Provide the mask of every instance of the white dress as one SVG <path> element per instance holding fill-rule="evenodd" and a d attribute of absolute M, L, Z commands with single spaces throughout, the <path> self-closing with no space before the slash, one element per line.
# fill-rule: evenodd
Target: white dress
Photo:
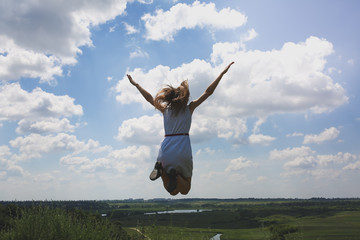
<path fill-rule="evenodd" d="M 157 160 L 161 162 L 164 169 L 167 173 L 173 168 L 185 178 L 191 177 L 193 168 L 192 153 L 190 139 L 188 135 L 177 135 L 175 136 L 169 136 L 165 137 L 161 144 Z M 175 117 L 172 113 L 172 110 L 169 108 L 165 109 L 163 115 L 164 123 L 165 135 L 178 134 L 188 134 L 191 126 L 191 120 L 192 114 L 190 113 L 189 106 L 186 106 L 185 110 L 181 110 Z"/>

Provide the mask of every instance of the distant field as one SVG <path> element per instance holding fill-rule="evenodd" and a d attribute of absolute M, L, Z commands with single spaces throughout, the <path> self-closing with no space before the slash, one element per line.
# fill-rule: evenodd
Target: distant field
<path fill-rule="evenodd" d="M 302 218 L 298 220 L 302 230 L 301 229 L 303 239 L 316 240 L 333 240 L 346 239 L 351 240 L 360 239 L 360 211 L 347 211 L 345 212 L 340 212 L 332 216 L 324 218 Z"/>
<path fill-rule="evenodd" d="M 151 239 L 206 239 L 219 233 L 223 234 L 221 239 L 277 239 L 276 234 L 282 235 L 286 239 L 338 239 L 360 239 L 360 199 L 312 199 L 308 200 L 270 199 L 244 199 L 240 200 L 203 200 L 138 203 L 113 203 L 112 218 L 121 221 L 123 226 L 128 227 L 141 226 Z M 143 213 L 176 209 L 211 209 L 211 211 L 201 213 L 156 215 L 145 216 Z M 295 232 L 286 234 L 287 229 Z M 270 232 L 271 227 L 276 230 Z M 187 236 L 182 238 L 179 236 Z"/>
<path fill-rule="evenodd" d="M 360 240 L 360 211 L 354 212 L 341 212 L 333 216 L 327 217 L 307 217 L 290 219 L 285 217 L 282 219 L 288 219 L 288 221 L 279 221 L 278 223 L 290 224 L 299 228 L 298 232 L 286 235 L 286 239 L 326 240 L 340 240 L 344 239 L 353 240 Z M 271 239 L 271 234 L 266 227 L 237 229 L 217 229 L 201 228 L 179 227 L 174 227 L 158 226 L 154 229 L 151 227 L 146 227 L 145 231 L 151 239 L 209 239 L 219 233 L 222 233 L 221 240 L 236 240 L 240 239 L 257 240 Z"/>

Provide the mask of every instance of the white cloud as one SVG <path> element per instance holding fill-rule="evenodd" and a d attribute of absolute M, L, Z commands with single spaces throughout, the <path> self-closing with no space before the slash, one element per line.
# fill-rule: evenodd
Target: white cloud
<path fill-rule="evenodd" d="M 145 4 L 152 4 L 153 2 L 153 0 L 138 0 L 138 2 Z"/>
<path fill-rule="evenodd" d="M 149 56 L 147 52 L 141 50 L 141 48 L 137 47 L 139 48 L 134 49 L 136 50 L 130 53 L 130 58 L 149 58 Z"/>
<path fill-rule="evenodd" d="M 240 158 L 232 159 L 229 164 L 225 170 L 227 172 L 231 171 L 235 171 L 240 170 L 244 168 L 248 168 L 251 167 L 256 166 L 258 165 L 252 162 L 253 161 L 248 160 L 244 157 L 238 157 Z"/>
<path fill-rule="evenodd" d="M 360 161 L 356 161 L 358 162 L 351 163 L 347 165 L 342 169 L 346 170 L 360 170 Z"/>
<path fill-rule="evenodd" d="M 36 182 L 47 183 L 52 182 L 56 179 L 55 178 L 52 174 L 48 173 L 40 173 L 42 174 L 38 174 L 33 177 L 34 181 Z"/>
<path fill-rule="evenodd" d="M 253 134 L 249 136 L 248 140 L 250 144 L 259 144 L 268 145 L 277 138 L 269 136 L 268 136 L 260 134 Z"/>
<path fill-rule="evenodd" d="M 115 27 L 116 29 L 117 25 L 113 25 L 115 26 L 109 27 L 109 32 L 112 33 L 110 32 L 115 32 Z"/>
<path fill-rule="evenodd" d="M 90 27 L 104 23 L 124 13 L 127 1 L 125 0 L 86 1 L 76 0 L 71 2 L 71 4 L 61 1 L 33 0 L 21 0 L 19 1 L 5 1 L 0 10 L 0 53 L 7 53 L 0 56 L 0 79 L 5 80 L 15 80 L 22 77 L 39 78 L 41 82 L 54 83 L 54 76 L 62 75 L 62 66 L 70 64 L 75 64 L 77 61 L 76 56 L 82 52 L 80 47 L 85 46 L 92 46 Z"/>
<path fill-rule="evenodd" d="M 327 71 L 329 74 L 333 74 L 334 72 L 340 74 L 342 73 L 342 71 L 334 67 L 329 67 L 327 70 Z"/>
<path fill-rule="evenodd" d="M 272 160 L 286 160 L 283 166 L 285 173 L 281 174 L 284 176 L 287 176 L 303 174 L 307 174 L 315 177 L 316 178 L 333 178 L 346 173 L 343 173 L 340 169 L 346 170 L 355 169 L 357 168 L 357 162 L 359 158 L 358 156 L 349 153 L 345 153 L 339 152 L 333 155 L 332 154 L 324 155 L 318 154 L 310 148 L 305 146 L 295 148 L 289 148 L 282 150 L 274 150 L 270 152 L 269 158 Z M 332 176 L 328 176 L 331 172 Z"/>
<path fill-rule="evenodd" d="M 240 42 L 239 46 L 243 49 L 247 48 L 246 47 L 245 43 L 252 40 L 258 36 L 258 34 L 255 30 L 255 28 L 254 30 L 253 28 L 249 30 L 244 34 L 240 37 Z"/>
<path fill-rule="evenodd" d="M 322 133 L 321 133 L 318 135 L 306 135 L 305 134 L 303 143 L 306 144 L 315 143 L 319 144 L 325 141 L 333 140 L 333 139 L 337 138 L 340 133 L 340 132 L 337 128 L 333 127 L 325 129 Z"/>
<path fill-rule="evenodd" d="M 10 151 L 9 147 L 5 145 L 1 145 L 3 146 L 0 146 L 0 160 L 4 159 L 5 157 L 11 154 Z"/>
<path fill-rule="evenodd" d="M 259 132 L 261 130 L 259 129 L 262 124 L 266 122 L 266 118 L 259 118 L 255 123 L 252 131 L 253 131 L 254 134 Z"/>
<path fill-rule="evenodd" d="M 286 160 L 298 157 L 305 157 L 311 155 L 315 153 L 311 148 L 306 146 L 301 146 L 303 147 L 287 148 L 283 150 L 278 150 L 276 149 L 271 151 L 269 155 L 270 159 L 273 160 Z"/>
<path fill-rule="evenodd" d="M 198 156 L 202 154 L 213 155 L 217 152 L 217 151 L 208 147 L 204 148 L 206 149 L 200 149 L 196 152 L 196 156 Z"/>
<path fill-rule="evenodd" d="M 60 163 L 65 166 L 74 171 L 79 172 L 91 173 L 95 172 L 108 171 L 116 171 L 119 173 L 130 173 L 135 171 L 142 170 L 139 166 L 144 166 L 144 163 L 148 160 L 150 160 L 151 152 L 151 148 L 144 146 L 135 147 L 137 146 L 131 146 L 126 148 L 114 150 L 110 149 L 104 157 L 97 158 L 91 159 L 87 157 L 83 156 L 68 155 L 61 158 Z"/>
<path fill-rule="evenodd" d="M 18 125 L 16 132 L 20 134 L 31 133 L 69 132 L 73 132 L 77 125 L 72 125 L 69 119 L 63 117 L 81 116 L 83 112 L 82 106 L 74 104 L 74 99 L 66 95 L 60 96 L 45 92 L 39 88 L 36 88 L 30 92 L 23 90 L 19 83 L 5 84 L 0 85 L 0 121 L 18 121 Z"/>
<path fill-rule="evenodd" d="M 229 182 L 242 182 L 242 183 L 246 182 L 247 176 L 244 174 L 237 173 L 233 173 L 227 176 Z"/>
<path fill-rule="evenodd" d="M 157 10 L 155 15 L 146 14 L 141 18 L 145 22 L 145 26 L 147 31 L 146 38 L 152 40 L 161 40 L 172 41 L 175 34 L 180 30 L 184 28 L 187 29 L 192 29 L 197 27 L 215 29 L 233 29 L 241 26 L 245 24 L 248 18 L 243 14 L 235 10 L 229 8 L 225 8 L 219 11 L 217 11 L 214 3 L 201 3 L 196 1 L 191 5 L 179 3 L 172 7 L 171 7 L 169 11 Z"/>
<path fill-rule="evenodd" d="M 327 166 L 330 164 L 341 164 L 355 161 L 357 158 L 357 156 L 349 153 L 345 153 L 339 152 L 335 155 L 317 155 L 318 163 L 321 166 Z"/>
<path fill-rule="evenodd" d="M 218 179 L 222 179 L 226 177 L 228 174 L 224 173 L 226 172 L 211 171 L 201 175 L 200 178 L 206 181 L 216 181 L 214 182 L 219 183 Z"/>
<path fill-rule="evenodd" d="M 3 146 L 0 146 L 0 180 L 4 180 L 9 178 L 12 177 L 20 177 L 25 175 L 25 171 L 20 166 L 16 165 L 14 161 L 8 159 L 11 155 L 11 153 L 9 147 L 5 145 L 1 145 Z"/>
<path fill-rule="evenodd" d="M 295 137 L 304 136 L 304 134 L 302 133 L 295 132 L 291 134 L 287 134 L 286 137 Z"/>
<path fill-rule="evenodd" d="M 275 50 L 264 52 L 258 50 L 254 51 L 243 51 L 239 50 L 239 46 L 235 44 L 226 44 L 226 51 L 215 50 L 219 48 L 224 49 L 224 44 L 215 46 L 212 56 L 213 62 L 223 62 L 227 63 L 233 60 L 235 63 L 227 74 L 226 80 L 219 86 L 223 101 L 227 102 L 231 106 L 237 106 L 233 110 L 234 114 L 241 114 L 247 116 L 254 116 L 261 117 L 276 113 L 305 113 L 309 111 L 316 113 L 320 113 L 327 112 L 347 102 L 348 98 L 345 94 L 345 90 L 337 83 L 334 82 L 325 72 L 326 57 L 333 52 L 332 44 L 325 40 L 314 37 L 310 37 L 306 41 L 297 44 L 289 42 L 284 44 L 281 50 Z M 241 96 L 240 100 L 233 96 Z"/>
<path fill-rule="evenodd" d="M 164 134 L 163 125 L 162 127 L 163 122 L 162 118 L 160 114 L 156 114 L 152 116 L 143 116 L 139 118 L 134 118 L 123 121 L 121 125 L 118 129 L 118 134 L 116 138 L 117 140 L 122 141 L 128 142 L 139 145 L 144 144 L 159 144 Z"/>
<path fill-rule="evenodd" d="M 264 176 L 258 176 L 257 179 L 257 181 L 261 182 L 259 181 L 263 182 L 261 181 L 267 181 L 268 179 L 268 177 Z"/>
<path fill-rule="evenodd" d="M 90 159 L 88 157 L 80 156 L 66 155 L 60 159 L 60 163 L 64 165 L 71 166 L 81 165 L 90 163 Z"/>
<path fill-rule="evenodd" d="M 353 59 L 349 59 L 347 62 L 349 65 L 354 66 L 355 64 L 355 60 Z"/>
<path fill-rule="evenodd" d="M 47 82 L 51 84 L 55 83 L 53 76 L 62 76 L 61 61 L 58 57 L 53 55 L 49 56 L 43 53 L 40 53 L 30 49 L 23 48 L 15 44 L 13 40 L 5 36 L 0 35 L 0 53 L 6 53 L 6 55 L 0 55 L 0 79 L 5 81 L 9 80 L 20 79 L 21 77 L 36 78 L 40 78 L 40 82 Z"/>
<path fill-rule="evenodd" d="M 0 85 L 0 120 L 7 120 L 14 121 L 23 119 L 27 119 L 33 121 L 42 118 L 60 117 L 64 116 L 81 115 L 83 114 L 82 106 L 74 104 L 74 99 L 66 95 L 62 96 L 57 96 L 51 93 L 45 92 L 39 88 L 35 88 L 32 92 L 28 92 L 22 89 L 19 83 L 14 83 L 10 84 L 6 84 Z"/>
<path fill-rule="evenodd" d="M 244 119 L 236 118 L 225 119 L 220 117 L 217 115 L 206 115 L 200 112 L 194 114 L 193 118 L 192 125 L 190 132 L 192 142 L 196 143 L 208 140 L 211 138 L 216 137 L 227 139 L 238 139 L 242 137 L 247 131 L 246 122 Z"/>
<path fill-rule="evenodd" d="M 127 24 L 129 23 L 124 22 L 123 24 L 124 24 L 126 32 L 128 35 L 134 34 L 139 32 L 134 26 Z"/>
<path fill-rule="evenodd" d="M 240 40 L 241 40 L 242 43 L 244 43 L 248 41 L 252 40 L 258 36 L 258 34 L 255 30 L 255 28 L 254 30 L 253 28 L 249 30 L 245 33 L 247 34 L 242 35 Z"/>
<path fill-rule="evenodd" d="M 223 59 L 227 57 L 225 56 L 231 55 L 235 55 L 239 52 L 242 52 L 243 43 L 241 42 L 217 42 L 219 43 L 215 43 L 212 47 L 211 60 L 212 63 L 216 64 L 220 64 L 224 61 Z M 238 61 L 237 60 L 236 65 L 234 65 L 230 68 L 236 67 L 237 64 L 238 66 Z M 230 60 L 232 61 L 236 60 L 234 59 Z"/>
<path fill-rule="evenodd" d="M 288 170 L 291 169 L 311 169 L 315 167 L 316 165 L 316 159 L 312 156 L 305 156 L 303 157 L 297 157 L 294 159 L 285 163 L 284 166 L 284 168 Z"/>
<path fill-rule="evenodd" d="M 41 158 L 44 154 L 52 152 L 70 152 L 74 154 L 78 154 L 85 151 L 100 152 L 106 150 L 106 147 L 100 147 L 99 142 L 89 139 L 87 142 L 83 141 L 79 141 L 76 136 L 63 133 L 60 133 L 56 135 L 45 135 L 35 134 L 33 133 L 29 135 L 24 137 L 19 137 L 15 139 L 10 141 L 10 145 L 14 148 L 18 148 L 20 155 L 14 155 L 13 158 L 18 161 L 22 161 L 35 158 Z"/>
<path fill-rule="evenodd" d="M 73 132 L 75 128 L 75 126 L 70 124 L 69 120 L 65 118 L 61 119 L 53 118 L 46 118 L 41 120 L 35 121 L 30 121 L 26 119 L 23 119 L 18 122 L 18 127 L 15 131 L 20 134 L 29 133 L 40 133 L 61 132 Z"/>

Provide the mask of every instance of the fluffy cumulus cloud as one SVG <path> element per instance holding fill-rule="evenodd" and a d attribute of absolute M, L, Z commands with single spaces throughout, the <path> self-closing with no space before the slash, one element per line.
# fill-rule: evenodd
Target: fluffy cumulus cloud
<path fill-rule="evenodd" d="M 19 83 L 13 83 L 11 84 L 6 84 L 0 85 L 0 121 L 18 121 L 19 126 L 17 129 L 18 134 L 35 132 L 39 133 L 52 132 L 59 132 L 63 131 L 70 132 L 75 128 L 66 117 L 76 116 L 81 116 L 83 112 L 82 106 L 74 103 L 75 99 L 72 98 L 66 95 L 62 96 L 58 96 L 51 93 L 46 92 L 39 88 L 36 88 L 29 93 L 21 88 Z"/>
<path fill-rule="evenodd" d="M 11 153 L 9 148 L 10 147 L 2 145 L 4 146 L 0 146 L 0 180 L 3 180 L 12 177 L 24 176 L 25 175 L 25 171 L 12 160 L 10 159 Z"/>
<path fill-rule="evenodd" d="M 145 115 L 139 118 L 130 119 L 123 121 L 121 125 L 118 130 L 117 140 L 122 141 L 139 144 L 158 144 L 164 135 L 164 131 L 162 125 L 162 117 L 158 114 L 154 114 L 156 115 L 150 116 Z"/>
<path fill-rule="evenodd" d="M 221 134 L 209 134 L 213 136 L 232 136 L 237 139 L 241 138 L 245 128 L 236 129 L 235 121 L 246 121 L 250 117 L 258 117 L 259 120 L 247 142 L 252 143 L 270 144 L 276 138 L 258 133 L 259 127 L 269 115 L 287 113 L 306 113 L 310 112 L 318 114 L 331 111 L 348 101 L 344 88 L 333 80 L 326 72 L 327 56 L 333 53 L 333 45 L 326 40 L 315 37 L 309 37 L 303 42 L 295 43 L 289 42 L 284 44 L 282 48 L 278 50 L 265 51 L 255 50 L 248 51 L 242 48 L 243 42 L 223 43 L 214 44 L 210 62 L 203 60 L 195 59 L 191 62 L 172 69 L 166 66 L 160 65 L 147 71 L 137 68 L 130 72 L 134 79 L 153 95 L 165 84 L 169 83 L 176 86 L 186 78 L 189 82 L 191 95 L 193 100 L 201 95 L 208 85 L 212 82 L 228 63 L 235 60 L 235 63 L 224 77 L 215 92 L 199 109 L 196 118 L 202 121 L 193 125 L 199 131 L 204 131 L 211 121 L 220 121 L 225 118 L 238 133 L 226 131 Z M 141 96 L 134 87 L 129 84 L 126 76 L 116 85 L 117 100 L 124 104 L 135 102 L 142 103 L 145 108 L 151 107 Z M 336 137 L 338 132 L 334 127 L 325 132 L 323 137 Z M 220 130 L 219 126 L 226 126 L 225 121 L 224 124 L 212 124 L 212 131 Z M 316 137 L 320 141 L 324 138 Z"/>
<path fill-rule="evenodd" d="M 352 163 L 351 163 L 347 165 L 342 169 L 346 170 L 353 170 L 360 171 L 360 159 L 359 161 Z"/>
<path fill-rule="evenodd" d="M 137 47 L 139 48 L 137 48 L 132 52 L 130 54 L 130 58 L 149 58 L 149 54 L 145 51 L 141 50 L 141 48 Z"/>
<path fill-rule="evenodd" d="M 219 118 L 215 116 L 210 117 L 203 114 L 199 114 L 195 113 L 193 117 L 194 118 L 190 132 L 192 142 L 196 143 L 205 141 L 211 138 L 216 137 L 225 139 L 229 140 L 230 139 L 237 139 L 242 137 L 247 131 L 246 121 L 244 119 L 236 118 L 225 119 Z"/>
<path fill-rule="evenodd" d="M 250 144 L 259 144 L 268 145 L 273 141 L 276 139 L 276 138 L 269 136 L 261 134 L 253 134 L 249 136 L 248 140 Z"/>
<path fill-rule="evenodd" d="M 39 120 L 31 121 L 27 119 L 23 119 L 18 122 L 18 127 L 15 131 L 20 134 L 33 133 L 39 133 L 60 132 L 73 132 L 76 126 L 72 125 L 68 119 L 66 118 L 59 119 L 57 118 L 47 118 Z"/>
<path fill-rule="evenodd" d="M 105 156 L 97 158 L 91 159 L 89 157 L 72 154 L 64 156 L 60 159 L 60 163 L 65 166 L 74 171 L 79 172 L 89 173 L 105 171 L 115 171 L 118 173 L 128 173 L 135 172 L 139 169 L 139 166 L 143 166 L 146 161 L 150 159 L 151 153 L 151 149 L 146 146 L 131 146 L 126 148 L 114 150 L 110 148 L 106 150 L 107 154 Z"/>
<path fill-rule="evenodd" d="M 311 135 L 306 135 L 305 134 L 303 143 L 306 144 L 315 143 L 319 144 L 325 141 L 336 139 L 340 133 L 340 132 L 337 128 L 333 127 L 326 129 L 318 135 L 310 134 Z"/>
<path fill-rule="evenodd" d="M 346 174 L 345 172 L 341 172 L 341 168 L 343 171 L 350 170 L 359 170 L 358 166 L 359 162 L 359 156 L 349 153 L 338 152 L 337 154 L 332 154 L 326 155 L 316 154 L 316 151 L 312 150 L 311 148 L 306 146 L 301 147 L 289 148 L 281 150 L 276 149 L 271 151 L 269 155 L 270 160 L 282 161 L 286 161 L 283 165 L 284 171 L 283 176 L 288 176 L 300 174 L 307 174 L 319 178 L 337 177 L 341 174 Z"/>
<path fill-rule="evenodd" d="M 193 4 L 189 5 L 183 3 L 179 3 L 172 7 L 167 12 L 160 9 L 156 11 L 155 15 L 146 14 L 141 18 L 145 22 L 146 32 L 146 38 L 152 40 L 161 40 L 172 41 L 175 34 L 182 29 L 192 29 L 197 27 L 215 29 L 233 29 L 241 26 L 245 24 L 248 18 L 243 14 L 233 9 L 225 8 L 218 11 L 214 3 L 201 3 L 198 1 L 194 1 Z"/>
<path fill-rule="evenodd" d="M 220 92 L 223 99 L 229 106 L 236 106 L 230 110 L 235 114 L 239 114 L 247 116 L 266 116 L 276 113 L 303 113 L 309 111 L 316 113 L 320 113 L 327 112 L 347 102 L 348 98 L 343 87 L 332 80 L 330 76 L 326 75 L 326 57 L 330 55 L 333 51 L 332 44 L 326 40 L 315 37 L 310 37 L 303 42 L 297 43 L 289 42 L 284 44 L 280 50 L 273 50 L 264 52 L 259 50 L 251 51 L 241 50 L 239 44 L 215 44 L 212 58 L 214 62 L 219 62 L 226 63 L 234 60 L 235 64 L 228 74 L 228 80 L 220 85 Z"/>
<path fill-rule="evenodd" d="M 78 140 L 76 136 L 64 133 L 60 133 L 56 135 L 42 135 L 34 133 L 23 137 L 18 137 L 10 142 L 11 147 L 18 149 L 19 154 L 14 155 L 13 158 L 18 161 L 22 161 L 34 158 L 41 158 L 44 154 L 54 152 L 70 152 L 73 154 L 78 154 L 86 151 L 99 152 L 106 150 L 106 147 L 101 147 L 99 142 L 90 139 L 86 142 L 84 141 Z"/>
<path fill-rule="evenodd" d="M 124 22 L 124 26 L 127 33 L 129 35 L 137 33 L 138 31 L 134 26 L 127 24 L 129 23 Z"/>
<path fill-rule="evenodd" d="M 225 170 L 226 172 L 235 171 L 250 167 L 257 166 L 257 164 L 252 162 L 253 161 L 248 160 L 244 157 L 238 157 L 240 158 L 232 159 L 230 162 L 228 166 Z"/>
<path fill-rule="evenodd" d="M 124 0 L 87 1 L 77 0 L 73 1 L 69 4 L 63 1 L 31 0 L 20 0 L 18 1 L 3 1 L 0 10 L 0 80 L 14 80 L 22 77 L 39 78 L 41 82 L 54 82 L 54 76 L 62 75 L 62 65 L 73 64 L 77 62 L 76 58 L 81 52 L 80 46 L 90 46 L 92 45 L 90 28 L 115 18 L 115 17 L 124 13 L 128 1 Z"/>
<path fill-rule="evenodd" d="M 282 150 L 278 150 L 276 149 L 271 151 L 269 156 L 271 160 L 281 160 L 292 159 L 298 157 L 303 157 L 307 156 L 312 155 L 316 152 L 311 149 L 312 148 L 305 146 L 301 146 L 303 147 L 287 148 Z"/>

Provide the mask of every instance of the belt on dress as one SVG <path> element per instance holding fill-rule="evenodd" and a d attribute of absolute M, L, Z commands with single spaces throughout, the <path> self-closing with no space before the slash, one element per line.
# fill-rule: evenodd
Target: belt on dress
<path fill-rule="evenodd" d="M 166 134 L 165 137 L 178 136 L 189 136 L 189 134 L 187 133 L 177 133 L 175 134 Z"/>

